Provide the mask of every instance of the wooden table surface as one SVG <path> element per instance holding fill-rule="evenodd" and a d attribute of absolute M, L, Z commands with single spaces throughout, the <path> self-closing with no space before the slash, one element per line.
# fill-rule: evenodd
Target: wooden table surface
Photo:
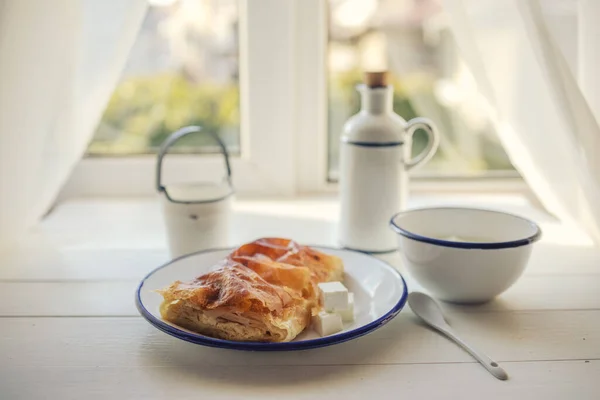
<path fill-rule="evenodd" d="M 206 348 L 178 340 L 153 328 L 138 315 L 133 302 L 134 287 L 147 272 L 168 260 L 160 209 L 155 199 L 73 200 L 60 205 L 30 235 L 22 247 L 0 257 L 0 399 L 200 399 L 261 398 L 309 399 L 329 397 L 351 399 L 375 398 L 392 399 L 600 399 L 600 253 L 580 231 L 559 223 L 531 206 L 525 199 L 513 196 L 449 196 L 413 199 L 413 204 L 466 204 L 506 210 L 532 218 L 541 224 L 545 237 L 536 246 L 526 273 L 512 288 L 491 303 L 476 307 L 442 305 L 450 323 L 464 339 L 498 360 L 511 376 L 505 383 L 493 378 L 465 352 L 440 335 L 420 324 L 408 307 L 386 326 L 364 337 L 328 348 L 286 353 L 255 353 Z M 334 245 L 337 204 L 331 199 L 310 198 L 290 200 L 250 200 L 236 201 L 232 245 L 264 236 L 286 236 L 305 243 Z M 411 289 L 418 287 L 404 271 L 398 253 L 381 257 L 401 270 Z"/>

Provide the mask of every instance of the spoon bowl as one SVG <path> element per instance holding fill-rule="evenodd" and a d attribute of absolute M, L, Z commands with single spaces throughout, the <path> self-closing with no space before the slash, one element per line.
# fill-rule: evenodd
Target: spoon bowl
<path fill-rule="evenodd" d="M 412 292 L 409 297 L 409 304 L 414 313 L 430 326 L 439 326 L 450 327 L 444 317 L 438 304 L 430 297 L 420 292 Z"/>

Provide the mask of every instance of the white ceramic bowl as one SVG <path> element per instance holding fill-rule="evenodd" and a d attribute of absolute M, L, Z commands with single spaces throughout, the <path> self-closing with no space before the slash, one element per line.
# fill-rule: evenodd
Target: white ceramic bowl
<path fill-rule="evenodd" d="M 532 246 L 541 236 L 541 230 L 534 222 L 508 213 L 480 209 L 450 208 L 437 208 L 415 209 L 396 214 L 390 221 L 391 228 L 398 234 L 399 247 L 407 269 L 411 276 L 434 296 L 445 301 L 461 303 L 479 303 L 489 301 L 510 287 L 522 274 L 530 257 Z"/>

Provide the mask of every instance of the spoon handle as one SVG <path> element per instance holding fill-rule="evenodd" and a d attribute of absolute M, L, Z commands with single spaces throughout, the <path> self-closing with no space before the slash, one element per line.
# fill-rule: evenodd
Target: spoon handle
<path fill-rule="evenodd" d="M 439 330 L 449 338 L 454 341 L 470 354 L 480 363 L 495 377 L 500 380 L 507 380 L 508 376 L 504 369 L 502 368 L 494 361 L 486 355 L 476 350 L 461 339 L 460 339 L 450 327 L 448 327 Z"/>

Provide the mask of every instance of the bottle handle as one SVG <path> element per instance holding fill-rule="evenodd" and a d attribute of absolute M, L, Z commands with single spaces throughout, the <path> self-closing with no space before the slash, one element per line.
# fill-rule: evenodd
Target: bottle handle
<path fill-rule="evenodd" d="M 407 170 L 409 170 L 424 164 L 432 158 L 439 146 L 439 133 L 433 122 L 426 118 L 419 117 L 409 120 L 405 129 L 408 135 L 412 137 L 415 131 L 422 128 L 427 134 L 428 140 L 427 145 L 423 151 L 414 157 L 407 161 L 405 163 Z"/>

